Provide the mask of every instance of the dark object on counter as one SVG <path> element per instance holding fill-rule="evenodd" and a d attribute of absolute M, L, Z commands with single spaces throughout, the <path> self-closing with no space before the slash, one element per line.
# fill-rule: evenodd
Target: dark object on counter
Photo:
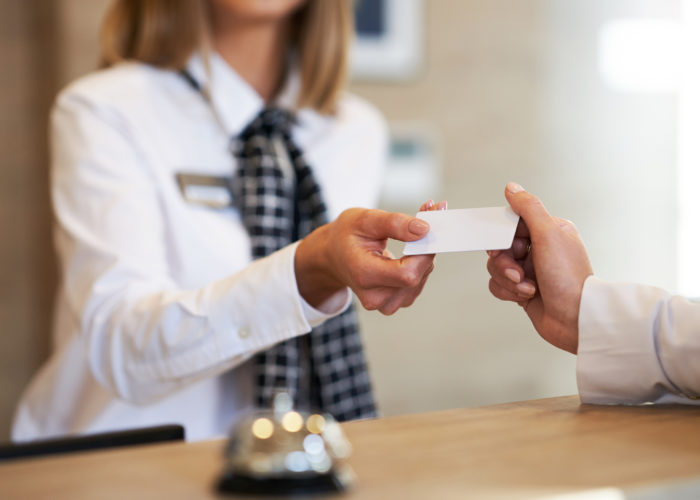
<path fill-rule="evenodd" d="M 185 436 L 184 427 L 172 424 L 152 427 L 60 438 L 0 445 L 0 461 L 35 457 L 45 455 L 70 453 L 136 445 L 152 444 L 171 441 L 183 441 Z"/>
<path fill-rule="evenodd" d="M 345 491 L 346 487 L 336 475 L 332 474 L 320 474 L 316 476 L 304 478 L 279 478 L 259 479 L 245 476 L 224 474 L 219 483 L 219 491 L 223 492 L 252 494 L 257 495 L 284 495 L 288 496 L 326 494 Z"/>
<path fill-rule="evenodd" d="M 354 482 L 354 474 L 344 460 L 350 455 L 351 448 L 338 423 L 329 415 L 296 412 L 292 407 L 291 399 L 287 393 L 280 393 L 275 397 L 273 410 L 255 412 L 238 423 L 233 429 L 225 450 L 225 469 L 217 485 L 219 492 L 245 494 L 287 496 L 338 493 L 347 490 Z"/>

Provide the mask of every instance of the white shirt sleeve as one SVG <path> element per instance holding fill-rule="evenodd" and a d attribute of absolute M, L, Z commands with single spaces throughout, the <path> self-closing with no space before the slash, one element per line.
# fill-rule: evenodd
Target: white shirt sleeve
<path fill-rule="evenodd" d="M 345 311 L 351 304 L 353 295 L 350 288 L 345 288 L 332 296 L 317 308 L 312 307 L 300 294 L 299 299 L 301 303 L 304 316 L 311 327 L 314 328 L 320 325 L 327 320 Z"/>
<path fill-rule="evenodd" d="M 123 399 L 136 404 L 146 404 L 161 398 L 192 382 L 224 372 L 244 361 L 255 353 L 282 341 L 309 332 L 311 326 L 297 288 L 294 271 L 295 244 L 250 264 L 238 273 L 197 289 L 181 289 L 168 274 L 167 251 L 169 228 L 160 215 L 157 183 L 149 174 L 145 158 L 129 128 L 116 112 L 92 104 L 79 96 L 67 94 L 60 98 L 52 118 L 52 196 L 57 221 L 56 240 L 63 273 L 62 286 L 80 333 L 92 374 L 100 383 Z M 330 315 L 318 311 L 312 316 L 313 323 L 321 322 Z"/>
<path fill-rule="evenodd" d="M 582 402 L 600 404 L 682 403 L 700 405 L 700 305 L 670 294 L 658 288 L 631 284 L 608 283 L 590 276 L 585 283 L 581 303 L 579 321 L 579 343 L 577 367 L 577 381 Z"/>

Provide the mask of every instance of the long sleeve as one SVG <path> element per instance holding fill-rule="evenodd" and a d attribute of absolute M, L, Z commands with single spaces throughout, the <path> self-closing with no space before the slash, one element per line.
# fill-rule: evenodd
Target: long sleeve
<path fill-rule="evenodd" d="M 168 249 L 175 227 L 164 215 L 163 203 L 168 203 L 161 194 L 158 180 L 146 166 L 149 161 L 128 123 L 117 112 L 68 93 L 59 100 L 52 120 L 52 194 L 57 223 L 57 243 L 62 272 L 62 287 L 79 331 L 91 372 L 98 382 L 123 399 L 138 404 L 145 404 L 165 396 L 191 382 L 220 373 L 240 363 L 259 350 L 310 330 L 297 291 L 293 264 L 295 245 L 291 245 L 268 257 L 248 265 L 238 272 L 195 289 L 182 289 L 169 274 L 169 267 L 177 265 Z"/>
<path fill-rule="evenodd" d="M 605 404 L 609 403 L 640 404 L 648 402 L 667 403 L 700 404 L 700 305 L 654 287 L 628 284 L 608 283 L 590 276 L 584 286 L 579 319 L 579 343 L 577 377 L 580 396 L 584 403 Z"/>

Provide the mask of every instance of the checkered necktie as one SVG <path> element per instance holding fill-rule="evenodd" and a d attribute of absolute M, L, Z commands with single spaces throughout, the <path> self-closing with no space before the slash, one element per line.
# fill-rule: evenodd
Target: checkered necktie
<path fill-rule="evenodd" d="M 232 181 L 233 199 L 251 239 L 253 259 L 264 257 L 303 237 L 327 222 L 327 213 L 320 189 L 309 166 L 291 138 L 291 128 L 295 119 L 288 111 L 277 108 L 265 108 L 240 135 L 232 140 L 231 149 L 237 160 L 237 169 Z M 283 389 L 291 395 L 297 408 L 328 412 L 340 421 L 375 416 L 375 407 L 355 312 L 352 307 L 342 314 L 330 319 L 307 335 L 287 340 L 255 356 L 256 404 L 263 408 L 269 407 L 276 392 Z"/>

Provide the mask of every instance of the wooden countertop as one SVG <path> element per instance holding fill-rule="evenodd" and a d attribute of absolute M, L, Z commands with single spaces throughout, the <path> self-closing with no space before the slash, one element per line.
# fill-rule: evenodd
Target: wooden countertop
<path fill-rule="evenodd" d="M 357 487 L 343 499 L 429 498 L 437 500 L 457 498 L 533 498 L 585 489 L 611 486 L 628 488 L 700 476 L 700 407 L 660 406 L 629 407 L 580 405 L 577 396 L 571 396 L 476 408 L 462 409 L 342 424 L 355 450 L 350 462 L 358 477 Z M 167 498 L 172 499 L 219 498 L 212 488 L 222 468 L 222 440 L 195 443 L 174 443 L 24 460 L 0 464 L 0 497 L 68 499 L 93 498 Z"/>

